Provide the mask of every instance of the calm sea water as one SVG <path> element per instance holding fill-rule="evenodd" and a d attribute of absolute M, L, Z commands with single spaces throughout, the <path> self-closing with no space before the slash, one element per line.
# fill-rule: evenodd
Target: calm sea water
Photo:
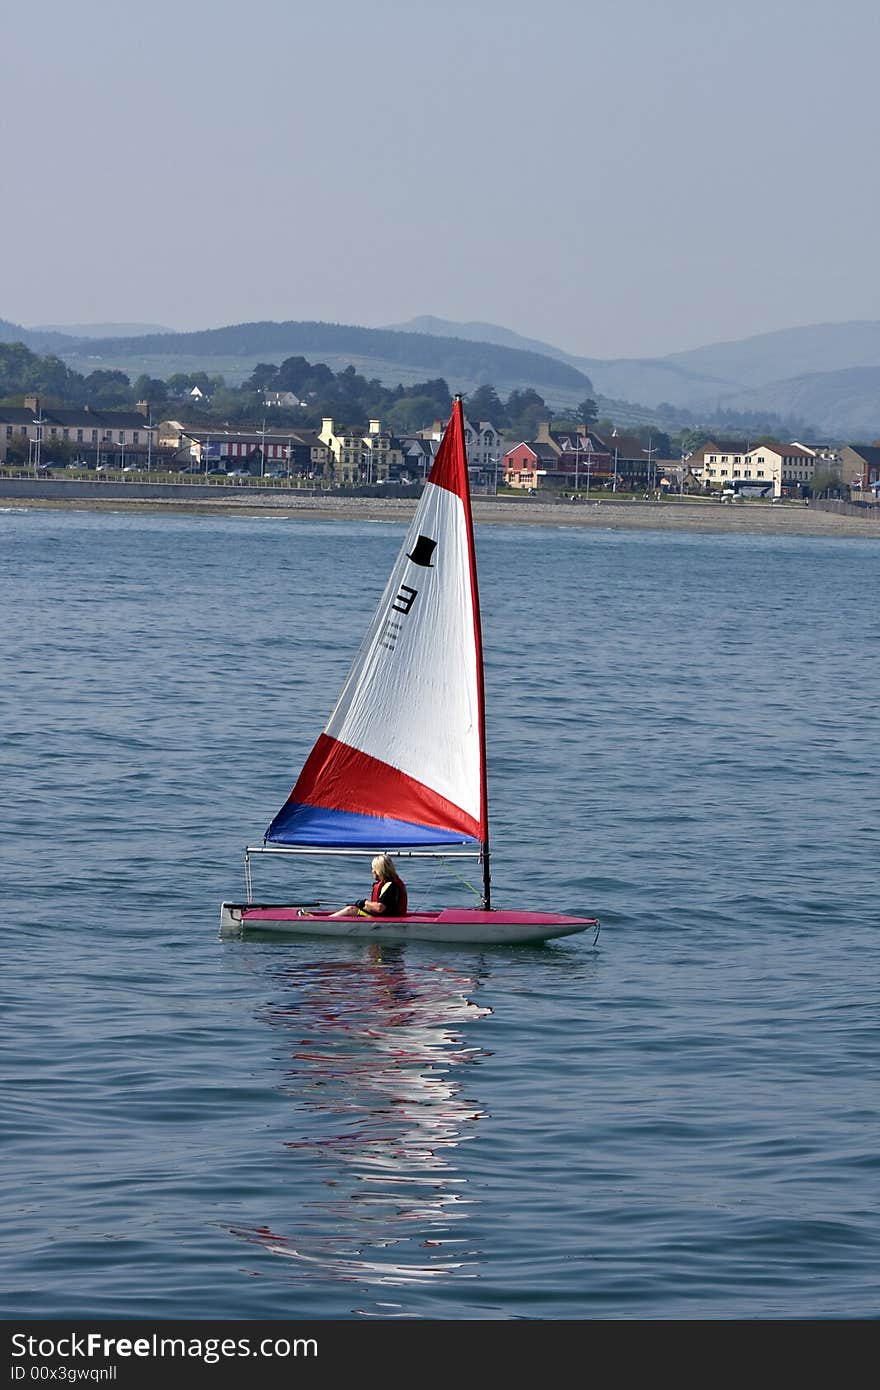
<path fill-rule="evenodd" d="M 2 619 L 4 1134 L 7 1165 L 3 1317 L 574 1319 L 876 1316 L 880 1305 L 878 783 L 876 765 L 879 547 L 866 542 L 484 527 L 478 537 L 487 662 L 490 780 L 496 903 L 598 913 L 603 931 L 537 948 L 409 947 L 218 939 L 219 901 L 242 896 L 242 846 L 260 838 L 321 729 L 404 534 L 398 525 L 19 511 L 0 514 Z M 256 866 L 259 895 L 303 891 L 341 903 L 368 886 L 358 860 L 336 865 Z M 407 875 L 415 905 L 471 901 L 467 884 L 425 866 Z"/>

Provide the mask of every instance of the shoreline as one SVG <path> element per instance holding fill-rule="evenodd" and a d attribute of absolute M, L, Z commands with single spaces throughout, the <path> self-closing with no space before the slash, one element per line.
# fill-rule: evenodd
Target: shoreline
<path fill-rule="evenodd" d="M 544 502 L 487 499 L 478 496 L 471 499 L 475 525 L 534 525 L 760 535 L 880 539 L 880 508 L 876 517 L 844 515 L 809 507 L 747 503 L 736 505 L 708 502 L 678 502 L 608 501 L 570 503 L 556 500 Z M 60 510 L 162 512 L 209 515 L 274 516 L 284 519 L 408 522 L 414 513 L 417 500 L 352 497 L 310 497 L 287 499 L 264 496 L 260 498 L 175 499 L 163 498 L 54 498 L 0 497 L 0 510 Z"/>

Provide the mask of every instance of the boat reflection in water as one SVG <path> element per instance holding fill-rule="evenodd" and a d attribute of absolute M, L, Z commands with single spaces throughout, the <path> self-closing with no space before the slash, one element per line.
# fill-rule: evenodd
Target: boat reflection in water
<path fill-rule="evenodd" d="M 286 1036 L 284 1090 L 309 1120 L 306 1134 L 283 1142 L 295 1163 L 289 1229 L 238 1228 L 237 1233 L 275 1255 L 299 1261 L 299 1275 L 350 1280 L 369 1285 L 404 1286 L 474 1273 L 477 1254 L 468 1240 L 465 1224 L 476 1198 L 456 1166 L 456 1151 L 484 1113 L 465 1092 L 467 1070 L 487 1054 L 467 1040 L 468 1027 L 492 1012 L 471 1002 L 480 976 L 440 964 L 406 964 L 402 947 L 369 945 L 363 961 L 314 961 L 282 970 L 275 977 L 285 993 L 265 1009 L 264 1020 Z"/>

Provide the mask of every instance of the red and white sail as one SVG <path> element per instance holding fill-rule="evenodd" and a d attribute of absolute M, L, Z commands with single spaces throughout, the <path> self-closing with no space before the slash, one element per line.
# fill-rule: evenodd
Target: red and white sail
<path fill-rule="evenodd" d="M 266 832 L 268 843 L 336 847 L 410 846 L 487 841 L 482 650 L 472 522 L 461 403 L 458 399 L 403 546 L 369 628 L 331 716 L 310 755 L 289 798 Z"/>

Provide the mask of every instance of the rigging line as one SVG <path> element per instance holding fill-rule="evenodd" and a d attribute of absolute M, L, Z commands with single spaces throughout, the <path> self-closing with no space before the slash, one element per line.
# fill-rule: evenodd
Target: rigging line
<path fill-rule="evenodd" d="M 468 888 L 470 892 L 474 894 L 475 898 L 480 899 L 481 895 L 481 891 L 476 888 L 461 875 L 449 867 L 448 862 L 438 855 L 439 861 L 451 876 L 456 878 Z"/>

